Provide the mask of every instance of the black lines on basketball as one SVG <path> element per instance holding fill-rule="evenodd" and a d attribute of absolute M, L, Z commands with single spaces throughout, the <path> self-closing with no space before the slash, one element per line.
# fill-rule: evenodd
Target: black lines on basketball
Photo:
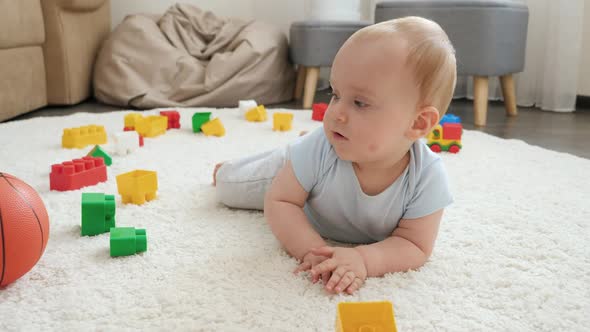
<path fill-rule="evenodd" d="M 15 191 L 22 199 L 27 205 L 33 213 L 37 222 L 37 224 L 41 233 L 41 242 L 39 258 L 42 256 L 43 251 L 44 235 L 43 229 L 40 221 L 38 216 L 36 212 L 30 204 L 30 203 L 20 191 L 1 173 L 0 172 L 0 177 L 4 179 Z M 28 188 L 34 189 L 22 181 L 19 181 L 22 183 L 28 186 L 30 187 Z"/>
<path fill-rule="evenodd" d="M 6 266 L 5 243 L 4 232 L 3 220 L 2 215 L 2 207 L 0 203 L 0 235 L 2 247 L 1 246 L 2 258 L 2 268 L 0 272 L 0 285 L 1 285 L 4 279 Z M 4 177 L 2 173 L 0 173 L 0 177 Z"/>

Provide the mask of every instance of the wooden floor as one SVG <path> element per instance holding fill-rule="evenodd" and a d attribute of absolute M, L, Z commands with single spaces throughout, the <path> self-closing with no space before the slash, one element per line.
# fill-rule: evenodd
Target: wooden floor
<path fill-rule="evenodd" d="M 547 112 L 534 108 L 526 108 L 518 107 L 519 115 L 515 117 L 506 117 L 504 107 L 501 102 L 490 102 L 487 119 L 487 127 L 479 129 L 473 127 L 473 114 L 472 101 L 466 100 L 454 100 L 448 112 L 460 116 L 466 129 L 476 129 L 503 138 L 521 139 L 531 144 L 558 151 L 570 153 L 578 156 L 590 159 L 590 107 L 579 107 L 576 112 L 566 113 Z M 68 115 L 77 112 L 89 112 L 100 113 L 117 111 L 121 108 L 108 106 L 93 101 L 89 101 L 82 104 L 68 107 L 48 107 L 22 115 L 10 121 L 32 118 L 36 117 Z M 301 108 L 301 104 L 296 102 L 291 102 L 275 105 L 266 105 L 270 108 L 276 107 L 296 109 Z M 317 92 L 315 102 L 328 102 L 330 98 L 328 90 Z"/>

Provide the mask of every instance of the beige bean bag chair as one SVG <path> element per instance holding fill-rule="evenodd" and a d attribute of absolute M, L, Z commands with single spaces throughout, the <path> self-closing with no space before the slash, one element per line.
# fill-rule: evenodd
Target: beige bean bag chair
<path fill-rule="evenodd" d="M 98 55 L 94 73 L 94 84 L 95 96 L 105 103 L 127 107 L 145 108 L 194 106 L 235 107 L 240 99 L 254 99 L 260 103 L 269 104 L 290 100 L 292 96 L 294 76 L 293 66 L 288 62 L 288 45 L 286 37 L 278 28 L 256 21 L 246 22 L 235 19 L 223 19 L 190 5 L 178 4 L 170 8 L 161 18 L 148 15 L 129 15 L 115 30 L 105 42 Z"/>

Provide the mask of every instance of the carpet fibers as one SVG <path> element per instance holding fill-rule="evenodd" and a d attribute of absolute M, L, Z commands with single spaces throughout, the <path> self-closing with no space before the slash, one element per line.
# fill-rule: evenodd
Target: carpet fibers
<path fill-rule="evenodd" d="M 312 285 L 306 275 L 292 275 L 296 263 L 281 248 L 267 226 L 261 212 L 231 210 L 216 203 L 210 176 L 215 163 L 282 145 L 294 139 L 300 131 L 319 127 L 307 111 L 295 111 L 294 130 L 283 133 L 271 131 L 272 122 L 250 123 L 240 119 L 235 109 L 206 110 L 221 118 L 228 132 L 221 138 L 193 134 L 189 126 L 192 113 L 207 109 L 182 109 L 182 128 L 146 141 L 143 148 L 125 157 L 113 156 L 113 165 L 108 168 L 108 181 L 82 190 L 65 192 L 49 191 L 49 165 L 83 156 L 91 149 L 61 149 L 61 129 L 92 124 L 104 125 L 110 135 L 122 129 L 125 111 L 98 115 L 81 113 L 65 117 L 38 118 L 0 124 L 0 170 L 18 177 L 39 190 L 50 216 L 50 237 L 44 256 L 29 273 L 0 291 L 0 331 L 71 330 L 324 331 L 333 331 L 337 303 L 344 301 L 393 301 L 399 331 L 589 331 L 590 323 L 590 160 L 542 149 L 516 140 L 504 140 L 474 131 L 464 131 L 464 148 L 458 155 L 442 154 L 450 176 L 455 202 L 445 214 L 433 256 L 420 270 L 369 279 L 359 292 L 351 296 L 326 294 L 320 284 Z M 148 251 L 138 255 L 114 259 L 109 257 L 109 236 L 80 237 L 81 192 L 101 192 L 117 195 L 116 225 L 147 229 Z M 159 183 L 158 198 L 142 206 L 123 205 L 117 192 L 115 176 L 136 169 L 157 170 Z"/>

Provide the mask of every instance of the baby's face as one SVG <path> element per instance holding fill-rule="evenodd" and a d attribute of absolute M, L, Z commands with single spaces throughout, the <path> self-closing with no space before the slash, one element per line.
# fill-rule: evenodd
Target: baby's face
<path fill-rule="evenodd" d="M 372 163 L 386 161 L 405 152 L 411 142 L 405 135 L 413 123 L 419 92 L 414 83 L 411 69 L 405 65 L 406 50 L 404 40 L 390 40 L 386 42 L 384 38 L 367 37 L 347 41 L 338 53 L 332 66 L 331 81 L 333 96 L 324 119 L 324 128 L 326 135 L 340 158 L 359 163 Z"/>

